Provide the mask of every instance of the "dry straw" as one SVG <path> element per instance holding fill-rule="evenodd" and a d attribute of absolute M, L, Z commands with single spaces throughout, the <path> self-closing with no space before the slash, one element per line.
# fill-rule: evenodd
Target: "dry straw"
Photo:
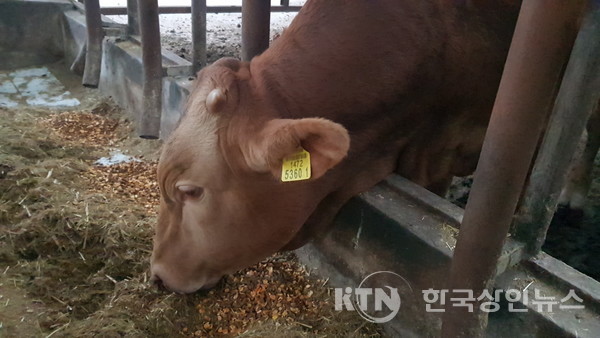
<path fill-rule="evenodd" d="M 0 263 L 0 284 L 9 282 L 28 296 L 27 312 L 35 315 L 35 327 L 24 333 L 56 337 L 143 337 L 239 335 L 247 337 L 362 336 L 379 335 L 377 329 L 350 312 L 333 312 L 333 297 L 325 283 L 310 275 L 291 254 L 274 256 L 252 267 L 228 277 L 213 291 L 182 296 L 159 291 L 149 285 L 147 272 L 159 193 L 155 180 L 156 162 L 148 160 L 105 167 L 92 165 L 96 159 L 107 154 L 109 146 L 129 150 L 132 154 L 144 148 L 140 141 L 132 138 L 127 122 L 119 118 L 119 109 L 104 101 L 90 112 L 68 112 L 49 116 L 47 111 L 32 109 L 11 110 L 0 109 L 0 177 Z M 18 323 L 3 322 L 3 331 L 16 334 L 22 333 Z M 146 157 L 156 159 L 156 150 Z"/>

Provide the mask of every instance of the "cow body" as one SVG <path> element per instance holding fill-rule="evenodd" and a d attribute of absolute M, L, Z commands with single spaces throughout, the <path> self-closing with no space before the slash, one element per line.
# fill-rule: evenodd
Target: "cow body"
<path fill-rule="evenodd" d="M 212 285 L 223 275 L 252 264 L 281 249 L 293 249 L 327 230 L 337 212 L 348 199 L 374 185 L 394 171 L 437 193 L 443 193 L 454 175 L 470 174 L 475 168 L 519 8 L 499 1 L 488 8 L 476 8 L 445 1 L 411 1 L 383 0 L 373 1 L 309 0 L 288 28 L 266 52 L 247 63 L 231 59 L 220 60 L 200 72 L 183 117 L 163 149 L 158 171 L 162 199 L 152 258 L 152 274 L 169 288 L 181 292 L 190 292 Z M 301 146 L 311 154 L 311 180 L 284 183 L 280 181 L 282 159 L 295 152 Z"/>
<path fill-rule="evenodd" d="M 595 159 L 600 148 L 600 102 L 598 102 L 588 121 L 587 125 L 579 145 L 579 148 L 573 161 L 567 177 L 566 183 L 560 194 L 559 201 L 559 205 L 566 208 L 573 215 L 567 215 L 578 221 L 583 216 L 583 212 L 592 181 L 592 175 Z"/>

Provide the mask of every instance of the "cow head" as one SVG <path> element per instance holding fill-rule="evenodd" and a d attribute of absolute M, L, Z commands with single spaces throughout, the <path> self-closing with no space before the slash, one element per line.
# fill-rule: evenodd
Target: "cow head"
<path fill-rule="evenodd" d="M 255 263 L 282 248 L 291 241 L 324 196 L 322 180 L 327 172 L 343 160 L 349 150 L 349 136 L 345 128 L 329 120 L 319 118 L 281 119 L 267 90 L 250 75 L 249 64 L 230 59 L 224 59 L 202 70 L 191 94 L 186 111 L 178 126 L 164 146 L 158 168 L 158 178 L 161 191 L 160 208 L 151 261 L 152 278 L 173 291 L 187 293 L 213 286 L 224 275 Z M 297 151 L 301 147 L 310 152 L 312 177 L 307 181 L 281 182 L 282 159 Z"/>

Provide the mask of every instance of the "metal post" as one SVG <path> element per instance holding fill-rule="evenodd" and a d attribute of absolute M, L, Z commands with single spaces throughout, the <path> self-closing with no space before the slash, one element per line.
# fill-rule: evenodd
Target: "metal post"
<path fill-rule="evenodd" d="M 281 0 L 280 3 L 280 5 L 284 7 L 288 7 L 289 5 L 289 0 Z"/>
<path fill-rule="evenodd" d="M 83 75 L 82 84 L 87 87 L 97 88 L 99 81 L 102 56 L 102 42 L 104 34 L 103 31 L 100 10 L 99 0 L 85 0 L 85 11 L 87 34 L 87 44 L 85 58 L 85 65 Z"/>
<path fill-rule="evenodd" d="M 198 72 L 201 68 L 205 66 L 207 62 L 206 19 L 207 8 L 206 4 L 206 0 L 192 0 L 191 5 L 192 31 L 192 40 L 193 50 L 192 61 L 194 73 Z"/>
<path fill-rule="evenodd" d="M 143 87 L 142 108 L 142 115 L 140 121 L 139 137 L 153 139 L 160 137 L 159 136 L 161 114 L 162 92 L 162 60 L 159 23 L 157 0 L 142 0 L 138 2 L 142 47 L 142 56 L 144 79 Z"/>
<path fill-rule="evenodd" d="M 449 290 L 472 290 L 474 296 L 478 297 L 486 289 L 490 287 L 495 277 L 496 265 L 532 159 L 544 121 L 551 106 L 556 86 L 577 31 L 576 22 L 583 6 L 583 0 L 563 2 L 540 0 L 531 0 L 523 2 L 485 139 L 468 203 L 466 207 L 451 267 Z M 467 307 L 455 307 L 449 304 L 443 318 L 442 337 L 483 337 L 487 323 L 487 313 L 480 310 L 481 301 L 474 301 L 472 311 Z M 465 297 L 464 293 L 451 293 L 451 297 Z"/>
<path fill-rule="evenodd" d="M 255 56 L 260 54 L 269 47 L 270 18 L 270 0 L 244 0 L 242 3 L 242 46 L 241 57 L 243 61 L 249 61 Z"/>
<path fill-rule="evenodd" d="M 596 6 L 587 16 L 583 23 L 582 28 L 576 40 L 544 139 L 539 152 L 524 199 L 514 224 L 517 237 L 526 243 L 530 254 L 535 255 L 540 251 L 557 205 L 560 192 L 565 180 L 573 155 L 576 150 L 586 124 L 600 96 L 600 6 Z"/>
<path fill-rule="evenodd" d="M 127 35 L 140 35 L 140 26 L 138 8 L 138 0 L 127 0 L 127 14 L 128 18 Z"/>

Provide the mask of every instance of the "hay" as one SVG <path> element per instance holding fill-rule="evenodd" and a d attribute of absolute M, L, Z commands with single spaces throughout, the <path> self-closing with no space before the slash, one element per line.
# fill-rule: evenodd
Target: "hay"
<path fill-rule="evenodd" d="M 42 120 L 42 124 L 47 125 L 64 140 L 80 143 L 84 143 L 89 146 L 102 146 L 113 145 L 118 135 L 114 134 L 120 121 L 91 113 L 86 113 L 70 111 L 52 115 Z"/>
<path fill-rule="evenodd" d="M 131 132 L 128 125 L 116 115 L 120 111 L 107 103 L 102 103 L 90 112 L 69 112 L 48 118 L 46 111 L 33 109 L 17 110 L 0 109 L 0 118 L 8 122 L 0 126 L 0 235 L 0 260 L 7 265 L 0 281 L 9 280 L 18 288 L 25 290 L 32 302 L 27 310 L 35 314 L 38 330 L 53 337 L 130 337 L 239 335 L 249 337 L 281 336 L 300 337 L 319 335 L 370 336 L 379 334 L 375 326 L 368 325 L 354 313 L 333 311 L 332 297 L 323 282 L 309 275 L 292 255 L 277 255 L 255 266 L 228 277 L 213 291 L 184 296 L 161 292 L 149 285 L 147 274 L 158 193 L 155 181 L 155 162 L 134 162 L 108 167 L 93 166 L 94 161 L 109 151 L 98 144 L 120 147 L 139 147 L 138 142 L 121 137 Z M 4 326 L 18 335 L 18 323 L 3 322 Z M 92 123 L 98 131 L 85 131 L 78 123 Z M 47 132 L 50 126 L 55 132 Z"/>
<path fill-rule="evenodd" d="M 144 207 L 149 214 L 155 215 L 157 211 L 156 207 L 159 200 L 159 190 L 156 178 L 156 162 L 141 162 L 134 161 L 110 166 L 95 166 L 89 169 L 84 175 L 92 184 L 91 190 L 97 192 L 108 194 L 112 197 L 128 200 Z"/>

